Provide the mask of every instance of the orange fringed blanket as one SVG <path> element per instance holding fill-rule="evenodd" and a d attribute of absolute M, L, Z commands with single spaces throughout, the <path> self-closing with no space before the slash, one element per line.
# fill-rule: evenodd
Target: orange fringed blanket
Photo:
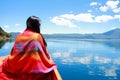
<path fill-rule="evenodd" d="M 29 30 L 27 30 L 25 31 L 17 37 L 14 45 L 9 56 L 5 58 L 0 66 L 0 80 L 62 80 L 60 75 L 56 67 L 56 65 L 51 58 L 48 52 L 46 47 L 44 45 L 43 39 L 41 35 L 37 33 L 35 33 Z"/>

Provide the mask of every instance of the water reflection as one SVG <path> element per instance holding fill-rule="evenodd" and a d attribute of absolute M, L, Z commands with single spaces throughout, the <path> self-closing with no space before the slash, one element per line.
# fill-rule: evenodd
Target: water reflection
<path fill-rule="evenodd" d="M 82 80 L 80 79 L 85 80 L 119 80 L 120 78 L 120 44 L 120 40 L 101 40 L 103 39 L 96 40 L 93 39 L 89 40 L 59 40 L 51 41 L 53 40 L 48 40 L 48 46 L 51 53 L 51 55 L 53 58 L 57 63 L 58 64 L 60 64 L 60 66 L 59 66 L 62 71 L 60 72 L 63 74 L 65 80 L 73 80 L 71 79 Z M 73 76 L 64 76 L 65 75 L 71 75 Z M 68 69 L 69 69 L 67 73 L 66 70 Z M 78 72 L 79 74 L 79 75 L 77 74 Z M 62 65 L 64 66 L 61 66 Z M 76 78 L 73 78 L 74 77 Z"/>
<path fill-rule="evenodd" d="M 90 56 L 83 56 L 79 57 L 81 56 L 75 57 L 71 56 L 71 54 L 75 54 L 73 53 L 78 52 L 76 50 L 72 49 L 71 49 L 66 52 L 62 52 L 64 51 L 58 52 L 59 51 L 52 53 L 52 57 L 56 59 L 60 58 L 61 62 L 64 63 L 68 64 L 71 63 L 78 62 L 82 64 L 89 64 L 95 62 L 93 63 L 102 64 L 109 64 L 109 63 L 113 64 L 120 65 L 120 57 L 116 58 L 103 57 L 99 56 L 95 56 L 92 54 L 93 55 L 87 54 Z"/>
<path fill-rule="evenodd" d="M 57 64 L 61 74 L 63 76 L 63 80 L 120 80 L 120 45 L 120 40 L 84 40 L 63 40 L 53 39 L 49 39 L 48 41 L 47 39 L 48 47 L 48 48 L 52 57 Z M 0 42 L 0 55 L 5 55 L 9 54 L 10 51 L 13 45 L 13 41 L 12 43 L 6 42 Z"/>
<path fill-rule="evenodd" d="M 2 46 L 5 46 L 3 45 L 7 42 L 3 40 L 0 40 L 0 48 L 1 50 Z"/>
<path fill-rule="evenodd" d="M 10 40 L 0 40 L 0 49 L 4 46 L 6 42 L 13 42 Z"/>
<path fill-rule="evenodd" d="M 68 64 L 76 62 L 79 63 L 86 64 L 90 64 L 91 58 L 91 56 L 87 56 L 81 57 L 77 56 L 79 57 L 73 57 L 72 54 L 74 55 L 75 52 L 76 54 L 76 50 L 72 49 L 70 49 L 66 52 L 61 51 L 63 52 L 57 52 L 59 51 L 52 53 L 52 57 L 56 59 L 60 58 L 61 62 L 61 63 Z"/>
<path fill-rule="evenodd" d="M 88 74 L 92 76 L 101 76 L 108 77 L 110 79 L 115 80 L 113 79 L 118 79 L 119 75 L 119 74 L 116 72 L 120 70 L 120 56 L 114 58 L 112 57 L 106 56 L 104 57 L 100 55 L 99 56 L 97 55 L 85 53 L 89 55 L 77 56 L 72 56 L 77 53 L 78 53 L 78 51 L 74 49 L 68 49 L 68 51 L 54 51 L 56 52 L 52 53 L 52 57 L 55 59 L 59 59 L 62 64 L 67 64 L 76 65 L 77 67 L 78 63 L 83 65 L 87 65 L 86 66 L 88 70 Z"/>
<path fill-rule="evenodd" d="M 5 56 L 9 54 L 13 45 L 13 42 L 10 40 L 0 40 L 0 56 Z"/>
<path fill-rule="evenodd" d="M 119 46 L 120 42 L 120 39 L 109 39 L 111 40 L 103 39 L 83 39 L 85 40 L 80 40 L 83 41 L 91 42 L 95 43 L 99 43 L 107 46 L 110 47 L 117 49 L 120 49 L 120 44 Z"/>

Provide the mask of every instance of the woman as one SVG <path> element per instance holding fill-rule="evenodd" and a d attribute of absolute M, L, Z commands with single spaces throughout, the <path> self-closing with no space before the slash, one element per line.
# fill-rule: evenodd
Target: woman
<path fill-rule="evenodd" d="M 60 75 L 58 71 L 57 70 L 56 65 L 51 58 L 47 50 L 47 44 L 45 40 L 40 32 L 40 21 L 38 17 L 34 16 L 30 16 L 27 20 L 26 22 L 27 26 L 26 30 L 22 33 L 16 37 L 16 40 L 9 56 L 4 59 L 1 64 L 0 69 L 0 80 L 62 80 Z"/>

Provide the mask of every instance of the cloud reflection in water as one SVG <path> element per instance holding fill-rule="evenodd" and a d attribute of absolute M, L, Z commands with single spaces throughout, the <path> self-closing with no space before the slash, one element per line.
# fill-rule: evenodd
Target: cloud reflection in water
<path fill-rule="evenodd" d="M 88 72 L 89 75 L 96 75 L 95 70 L 97 69 L 94 69 L 91 65 L 95 64 L 93 65 L 96 66 L 97 64 L 98 73 L 97 75 L 105 76 L 110 77 L 114 77 L 112 78 L 111 79 L 115 78 L 113 79 L 116 79 L 117 75 L 118 77 L 117 70 L 120 70 L 119 65 L 120 67 L 120 57 L 116 58 L 105 57 L 98 55 L 88 54 L 90 55 L 76 56 L 72 56 L 78 51 L 74 49 L 68 49 L 68 51 L 54 51 L 56 52 L 52 53 L 52 57 L 55 59 L 59 59 L 62 64 L 71 64 L 76 65 L 73 63 L 79 63 L 87 66 L 88 69 L 90 69 Z"/>

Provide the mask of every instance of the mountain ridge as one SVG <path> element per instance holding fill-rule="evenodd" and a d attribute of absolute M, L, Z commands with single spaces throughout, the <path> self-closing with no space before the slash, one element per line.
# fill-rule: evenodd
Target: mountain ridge
<path fill-rule="evenodd" d="M 65 34 L 58 34 L 60 33 L 54 34 L 43 34 L 43 35 L 46 39 L 53 38 L 71 38 L 69 39 L 73 38 L 84 39 L 120 39 L 120 28 L 115 28 L 117 29 L 114 29 L 107 31 L 103 33 L 99 33 L 87 34 L 79 34 L 75 33 Z M 19 34 L 21 33 L 17 32 L 11 32 L 12 38 L 14 38 Z"/>
<path fill-rule="evenodd" d="M 86 39 L 120 39 L 120 28 L 115 28 L 117 29 L 114 29 L 107 31 L 103 33 L 99 33 L 87 34 L 75 34 L 77 33 L 73 34 L 45 34 L 43 35 L 47 38 L 73 38 Z"/>

